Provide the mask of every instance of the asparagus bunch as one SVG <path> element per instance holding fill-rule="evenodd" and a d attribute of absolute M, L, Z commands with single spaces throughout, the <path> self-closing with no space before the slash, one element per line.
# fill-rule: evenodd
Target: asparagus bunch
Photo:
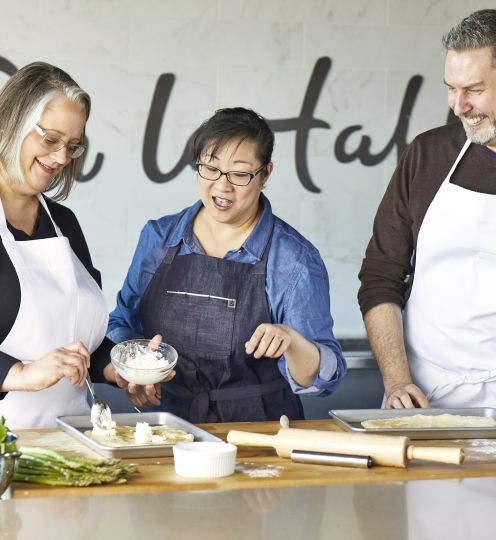
<path fill-rule="evenodd" d="M 25 447 L 20 449 L 22 453 L 13 480 L 19 482 L 26 482 L 57 486 L 87 486 L 107 483 L 124 484 L 130 475 L 137 471 L 137 464 L 122 464 L 118 459 L 108 459 L 70 458 L 64 457 L 53 451 L 47 449 L 34 447 Z"/>

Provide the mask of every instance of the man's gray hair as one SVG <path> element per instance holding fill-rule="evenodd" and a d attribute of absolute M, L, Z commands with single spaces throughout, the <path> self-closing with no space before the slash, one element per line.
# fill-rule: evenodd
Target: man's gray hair
<path fill-rule="evenodd" d="M 496 64 L 496 9 L 484 9 L 472 13 L 455 26 L 442 38 L 442 42 L 446 50 L 463 51 L 469 49 L 477 49 L 485 47 L 492 47 L 493 63 Z"/>

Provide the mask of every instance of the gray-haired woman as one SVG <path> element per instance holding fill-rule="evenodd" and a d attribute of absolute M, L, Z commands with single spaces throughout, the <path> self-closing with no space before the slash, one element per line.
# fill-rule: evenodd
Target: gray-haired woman
<path fill-rule="evenodd" d="M 85 127 L 91 108 L 90 98 L 67 73 L 56 67 L 42 62 L 36 62 L 23 67 L 11 77 L 0 92 L 0 287 L 2 299 L 0 314 L 0 415 L 5 416 L 10 428 L 49 427 L 55 425 L 55 418 L 60 415 L 88 413 L 84 381 L 89 368 L 95 380 L 115 381 L 115 374 L 108 361 L 112 343 L 104 338 L 108 318 L 106 304 L 100 288 L 100 274 L 93 267 L 85 239 L 73 212 L 54 201 L 66 198 L 82 162 L 85 149 Z M 48 191 L 56 193 L 51 199 L 42 194 Z"/>

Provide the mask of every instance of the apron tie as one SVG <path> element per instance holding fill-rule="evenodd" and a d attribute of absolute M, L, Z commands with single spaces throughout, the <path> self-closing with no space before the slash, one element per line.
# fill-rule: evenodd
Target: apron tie
<path fill-rule="evenodd" d="M 459 386 L 466 384 L 481 384 L 496 381 L 496 369 L 491 370 L 478 370 L 474 373 L 468 373 L 447 382 L 442 383 L 436 386 L 428 393 L 427 398 L 428 400 L 435 399 L 439 399 L 443 397 Z"/>
<path fill-rule="evenodd" d="M 203 390 L 198 392 L 194 392 L 184 387 L 171 382 L 165 384 L 166 391 L 179 398 L 191 400 L 189 412 L 189 418 L 194 422 L 214 422 L 219 420 L 215 414 L 210 408 L 210 402 L 227 401 L 260 397 L 279 391 L 288 386 L 288 382 L 283 378 L 265 383 L 224 388 L 212 390 Z"/>

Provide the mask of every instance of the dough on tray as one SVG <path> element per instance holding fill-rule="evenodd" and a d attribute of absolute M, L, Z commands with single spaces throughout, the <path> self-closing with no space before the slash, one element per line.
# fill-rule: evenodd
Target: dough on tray
<path fill-rule="evenodd" d="M 181 429 L 175 428 L 165 425 L 155 425 L 150 427 L 154 436 L 152 440 L 142 440 L 137 442 L 135 436 L 136 430 L 136 426 L 117 425 L 115 436 L 101 436 L 90 431 L 85 431 L 85 435 L 107 446 L 114 447 L 139 446 L 162 445 L 169 445 L 194 440 L 194 436 Z"/>
<path fill-rule="evenodd" d="M 437 415 L 419 414 L 414 415 L 389 418 L 381 418 L 362 421 L 361 424 L 365 429 L 383 429 L 406 428 L 410 429 L 429 428 L 451 428 L 474 427 L 496 427 L 496 420 L 490 417 L 457 415 L 445 413 Z"/>

